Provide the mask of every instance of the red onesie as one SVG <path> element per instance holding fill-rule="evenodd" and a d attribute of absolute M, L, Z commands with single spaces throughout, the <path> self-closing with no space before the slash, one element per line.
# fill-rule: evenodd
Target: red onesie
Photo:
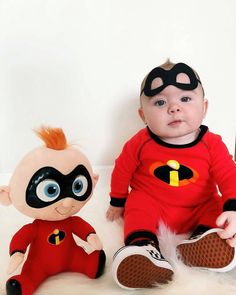
<path fill-rule="evenodd" d="M 23 295 L 28 295 L 32 294 L 39 284 L 49 276 L 54 275 L 60 272 L 78 272 L 83 273 L 92 278 L 95 278 L 98 269 L 99 259 L 99 251 L 95 251 L 89 255 L 80 247 L 75 242 L 72 233 L 85 240 L 90 233 L 95 233 L 94 229 L 89 224 L 79 217 L 74 216 L 61 221 L 50 221 L 36 220 L 32 223 L 24 226 L 16 233 L 12 239 L 10 246 L 10 256 L 16 252 L 20 252 L 24 253 L 30 244 L 30 247 L 27 259 L 23 266 L 21 274 L 13 277 L 10 279 L 15 279 L 21 283 L 22 291 Z"/>
<path fill-rule="evenodd" d="M 125 205 L 124 226 L 125 238 L 139 232 L 145 232 L 155 234 L 161 220 L 172 230 L 179 234 L 192 230 L 199 224 L 211 227 L 216 227 L 216 219 L 223 210 L 236 210 L 236 166 L 220 136 L 210 132 L 206 126 L 201 126 L 201 130 L 197 139 L 193 143 L 182 145 L 176 145 L 165 143 L 147 128 L 141 130 L 126 143 L 121 154 L 116 160 L 111 181 L 111 205 L 120 207 Z M 222 196 L 218 194 L 217 185 Z"/>

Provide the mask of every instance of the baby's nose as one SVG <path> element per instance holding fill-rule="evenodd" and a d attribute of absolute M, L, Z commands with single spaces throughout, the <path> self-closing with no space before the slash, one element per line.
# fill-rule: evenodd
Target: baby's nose
<path fill-rule="evenodd" d="M 174 104 L 169 107 L 169 112 L 171 113 L 180 112 L 180 110 L 181 110 L 179 105 L 178 104 Z"/>

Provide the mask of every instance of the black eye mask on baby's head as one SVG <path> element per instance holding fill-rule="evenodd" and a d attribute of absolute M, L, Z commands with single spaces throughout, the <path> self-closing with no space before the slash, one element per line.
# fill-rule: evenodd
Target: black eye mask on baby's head
<path fill-rule="evenodd" d="M 143 92 L 147 97 L 152 97 L 159 93 L 165 88 L 170 85 L 172 85 L 183 90 L 193 90 L 197 87 L 199 82 L 201 85 L 201 82 L 192 69 L 187 65 L 183 63 L 177 63 L 172 69 L 168 70 L 162 69 L 164 68 L 158 67 L 154 68 L 148 75 L 146 79 L 144 87 L 141 92 L 141 96 Z M 185 83 L 178 82 L 178 75 L 183 73 L 186 77 L 188 81 Z M 153 88 L 152 85 L 153 81 L 158 78 L 161 82 L 162 82 L 160 86 Z"/>

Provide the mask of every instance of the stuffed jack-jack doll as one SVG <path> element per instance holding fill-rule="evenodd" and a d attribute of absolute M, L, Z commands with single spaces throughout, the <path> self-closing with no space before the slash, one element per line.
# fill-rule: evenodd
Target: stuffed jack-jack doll
<path fill-rule="evenodd" d="M 46 278 L 61 272 L 75 272 L 82 273 L 91 278 L 98 278 L 103 272 L 106 258 L 100 240 L 92 226 L 78 216 L 74 216 L 85 205 L 92 195 L 93 189 L 99 177 L 93 174 L 89 161 L 78 149 L 67 144 L 66 138 L 62 130 L 58 128 L 43 127 L 36 132 L 46 145 L 35 149 L 27 154 L 17 166 L 11 178 L 9 186 L 0 186 L 0 203 L 4 205 L 12 204 L 23 214 L 33 218 L 33 222 L 22 227 L 13 237 L 10 244 L 10 260 L 7 273 L 11 274 L 22 264 L 27 248 L 29 247 L 28 255 L 20 274 L 10 277 L 6 284 L 7 295 L 31 295 Z M 72 234 L 86 241 L 94 250 L 91 254 L 87 254 L 84 249 L 76 244 Z"/>

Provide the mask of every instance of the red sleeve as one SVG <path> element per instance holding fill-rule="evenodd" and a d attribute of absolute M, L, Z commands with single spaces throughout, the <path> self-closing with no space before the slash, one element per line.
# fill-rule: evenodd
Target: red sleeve
<path fill-rule="evenodd" d="M 96 233 L 94 229 L 91 225 L 81 218 L 77 216 L 73 216 L 71 217 L 72 225 L 72 232 L 80 238 L 85 241 L 87 240 L 88 235 L 92 233 Z"/>
<path fill-rule="evenodd" d="M 218 186 L 219 190 L 222 195 L 224 204 L 231 200 L 235 200 L 232 202 L 236 204 L 236 165 L 228 151 L 226 146 L 219 135 L 213 135 L 210 146 L 211 162 L 212 163 L 210 173 L 214 178 Z M 234 209 L 231 210 L 236 210 L 236 208 Z"/>
<path fill-rule="evenodd" d="M 149 136 L 146 129 L 142 129 L 125 144 L 121 153 L 115 162 L 115 166 L 112 173 L 111 180 L 111 190 L 110 194 L 111 200 L 110 204 L 119 207 L 123 207 L 127 196 L 129 191 L 129 186 L 134 172 L 137 168 L 139 164 L 139 155 L 143 145 L 146 141 L 151 140 Z"/>
<path fill-rule="evenodd" d="M 15 254 L 13 253 L 18 252 L 25 253 L 27 248 L 33 239 L 34 239 L 36 232 L 35 228 L 33 223 L 23 226 L 18 232 L 16 232 L 11 241 L 9 251 L 10 255 Z"/>

